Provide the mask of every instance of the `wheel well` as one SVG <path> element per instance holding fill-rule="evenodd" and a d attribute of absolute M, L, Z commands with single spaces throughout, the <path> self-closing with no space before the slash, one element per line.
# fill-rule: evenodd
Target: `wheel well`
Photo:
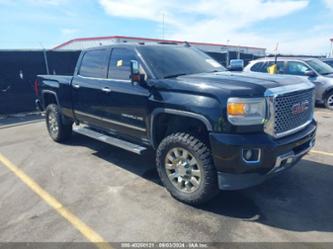
<path fill-rule="evenodd" d="M 331 89 L 327 89 L 324 94 L 324 98 L 326 101 L 326 99 L 330 93 L 333 93 L 333 88 L 329 88 Z"/>
<path fill-rule="evenodd" d="M 43 94 L 44 108 L 45 109 L 48 105 L 53 104 L 58 104 L 57 100 L 56 95 L 52 93 L 47 92 Z"/>
<path fill-rule="evenodd" d="M 152 130 L 153 128 L 152 140 L 153 138 L 154 147 L 157 147 L 164 138 L 173 133 L 180 132 L 185 132 L 189 133 L 199 139 L 209 147 L 209 137 L 207 128 L 204 123 L 200 120 L 195 118 L 165 113 L 160 113 L 154 120 L 153 125 Z"/>

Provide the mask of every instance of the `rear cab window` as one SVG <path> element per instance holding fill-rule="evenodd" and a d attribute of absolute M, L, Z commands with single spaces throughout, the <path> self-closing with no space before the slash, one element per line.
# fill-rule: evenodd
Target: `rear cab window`
<path fill-rule="evenodd" d="M 85 52 L 82 59 L 78 75 L 85 77 L 98 78 L 106 78 L 107 74 L 107 64 L 108 50 L 106 49 L 98 49 L 96 50 L 89 50 Z"/>

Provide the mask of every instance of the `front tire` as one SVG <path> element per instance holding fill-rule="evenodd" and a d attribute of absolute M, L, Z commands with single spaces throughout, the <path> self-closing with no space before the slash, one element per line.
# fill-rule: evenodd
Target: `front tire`
<path fill-rule="evenodd" d="M 68 124 L 64 124 L 62 115 L 58 105 L 54 104 L 51 104 L 47 106 L 46 111 L 46 123 L 49 134 L 52 139 L 57 142 L 63 142 L 67 140 L 71 137 L 72 133 L 72 124 L 70 121 Z"/>
<path fill-rule="evenodd" d="M 215 196 L 218 192 L 217 175 L 212 159 L 211 153 L 207 146 L 198 139 L 186 133 L 176 133 L 165 138 L 160 144 L 157 150 L 156 160 L 157 164 L 157 169 L 160 177 L 163 184 L 173 197 L 185 203 L 192 205 L 197 205 L 206 202 Z"/>
<path fill-rule="evenodd" d="M 327 95 L 325 99 L 325 107 L 331 110 L 333 110 L 333 90 L 331 90 Z"/>

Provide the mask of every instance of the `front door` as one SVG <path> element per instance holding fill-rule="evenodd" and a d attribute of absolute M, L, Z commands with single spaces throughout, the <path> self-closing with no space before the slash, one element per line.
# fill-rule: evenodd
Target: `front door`
<path fill-rule="evenodd" d="M 108 76 L 108 80 L 104 82 L 101 82 L 103 88 L 108 89 L 100 97 L 101 102 L 103 105 L 103 117 L 117 134 L 126 138 L 144 143 L 148 141 L 147 127 L 149 120 L 147 120 L 148 106 L 148 99 L 150 95 L 150 91 L 145 87 L 138 84 L 132 84 L 130 78 L 130 61 L 135 60 L 139 61 L 137 57 L 134 49 L 117 47 L 111 50 L 111 55 L 109 63 Z"/>

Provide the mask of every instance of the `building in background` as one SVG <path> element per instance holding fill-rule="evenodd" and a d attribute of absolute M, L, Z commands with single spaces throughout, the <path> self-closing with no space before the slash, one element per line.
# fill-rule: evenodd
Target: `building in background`
<path fill-rule="evenodd" d="M 265 56 L 266 52 L 265 48 L 252 47 L 246 46 L 240 46 L 220 44 L 213 43 L 193 42 L 189 42 L 192 46 L 202 50 L 211 56 L 225 66 L 228 66 L 230 59 L 244 59 L 245 63 L 256 58 Z M 80 50 L 88 48 L 93 47 L 108 45 L 119 43 L 158 44 L 165 43 L 180 44 L 184 44 L 184 41 L 155 39 L 137 37 L 117 36 L 109 36 L 105 37 L 101 37 L 81 38 L 74 39 L 66 42 L 55 47 L 54 50 Z"/>
<path fill-rule="evenodd" d="M 331 47 L 329 55 L 330 58 L 333 58 L 333 38 L 330 39 L 331 45 Z"/>

